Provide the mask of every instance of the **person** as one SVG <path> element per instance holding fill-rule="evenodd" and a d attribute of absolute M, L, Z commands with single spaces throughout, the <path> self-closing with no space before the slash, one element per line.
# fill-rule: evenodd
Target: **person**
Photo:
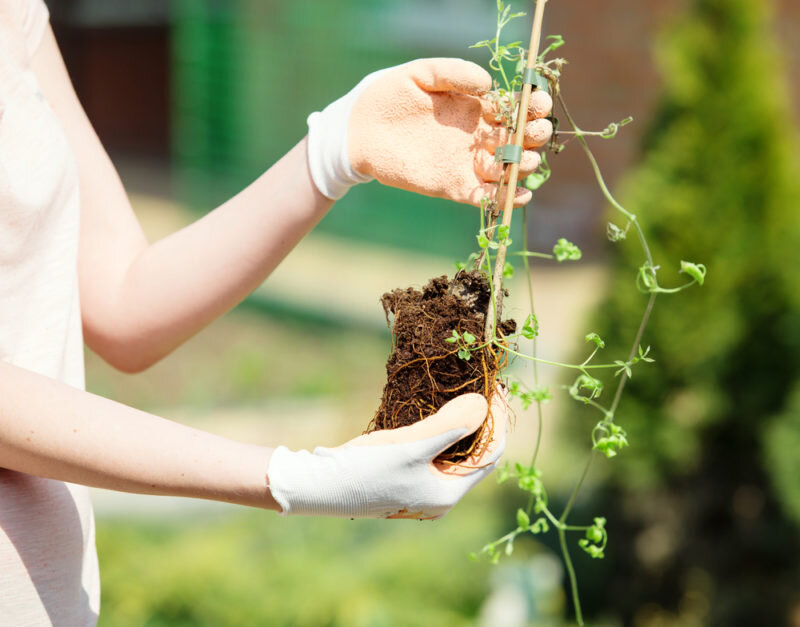
<path fill-rule="evenodd" d="M 490 152 L 507 139 L 489 102 L 490 76 L 478 66 L 459 59 L 422 59 L 371 74 L 345 96 L 309 118 L 309 134 L 247 188 L 193 224 L 156 243 L 148 243 L 129 204 L 119 178 L 74 93 L 41 0 L 0 0 L 0 622 L 5 625 L 91 625 L 99 613 L 99 583 L 92 513 L 86 486 L 140 493 L 211 499 L 295 514 L 359 517 L 439 518 L 493 468 L 504 448 L 506 408 L 502 394 L 494 394 L 491 408 L 480 394 L 459 396 L 429 418 L 411 427 L 362 435 L 339 447 L 298 452 L 231 441 L 84 392 L 83 341 L 113 366 L 127 372 L 143 371 L 252 292 L 351 185 L 369 180 L 474 205 L 494 190 L 501 173 Z M 466 467 L 441 467 L 431 462 L 440 451 L 478 428 L 491 411 L 496 432 L 485 453 Z M 534 149 L 549 137 L 549 97 L 540 93 L 533 103 L 521 170 L 531 172 L 539 162 Z M 528 192 L 520 191 L 515 204 L 528 202 Z"/>

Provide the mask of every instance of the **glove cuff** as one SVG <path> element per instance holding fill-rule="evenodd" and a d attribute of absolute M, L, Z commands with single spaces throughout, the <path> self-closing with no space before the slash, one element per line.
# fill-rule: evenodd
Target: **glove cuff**
<path fill-rule="evenodd" d="M 336 200 L 342 197 L 353 185 L 371 181 L 375 177 L 357 172 L 351 165 L 348 149 L 348 136 L 351 114 L 354 105 L 361 93 L 381 75 L 394 68 L 388 68 L 371 73 L 364 78 L 347 94 L 329 105 L 320 112 L 314 112 L 307 118 L 308 130 L 308 164 L 312 179 L 321 193 L 328 198 Z"/>
<path fill-rule="evenodd" d="M 308 164 L 312 179 L 321 193 L 329 199 L 338 200 L 355 184 L 371 181 L 373 177 L 356 172 L 352 167 L 349 159 L 347 141 L 349 123 L 348 119 L 350 108 L 348 107 L 346 116 L 328 110 L 340 101 L 338 101 L 321 112 L 314 112 L 307 118 L 308 130 Z"/>
<path fill-rule="evenodd" d="M 294 452 L 283 446 L 273 450 L 268 470 L 270 492 L 281 508 L 281 516 L 306 515 L 344 517 L 364 517 L 368 515 L 366 493 L 360 482 L 339 466 L 334 458 L 311 453 L 305 450 Z"/>

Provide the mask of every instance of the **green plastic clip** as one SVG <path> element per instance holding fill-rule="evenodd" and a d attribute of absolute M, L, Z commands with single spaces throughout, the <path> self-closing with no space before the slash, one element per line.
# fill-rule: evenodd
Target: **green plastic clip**
<path fill-rule="evenodd" d="M 496 148 L 494 155 L 495 162 L 510 163 L 520 163 L 522 155 L 522 147 L 514 144 L 509 144 Z"/>
<path fill-rule="evenodd" d="M 531 84 L 537 89 L 547 92 L 549 85 L 547 79 L 533 68 L 525 68 L 522 75 L 522 84 Z"/>

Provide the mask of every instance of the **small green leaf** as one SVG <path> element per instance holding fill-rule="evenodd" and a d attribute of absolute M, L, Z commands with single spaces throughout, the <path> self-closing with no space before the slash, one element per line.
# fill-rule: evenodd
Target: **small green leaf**
<path fill-rule="evenodd" d="M 510 233 L 510 225 L 501 225 L 497 228 L 498 238 L 502 240 L 508 238 Z"/>
<path fill-rule="evenodd" d="M 521 334 L 527 339 L 531 339 L 531 340 L 539 334 L 539 323 L 537 317 L 533 312 L 526 317 L 522 327 Z"/>
<path fill-rule="evenodd" d="M 540 516 L 530 527 L 530 532 L 534 534 L 542 533 L 546 533 L 549 529 L 549 525 L 546 519 Z"/>
<path fill-rule="evenodd" d="M 549 390 L 548 386 L 541 385 L 536 388 L 529 393 L 531 398 L 531 400 L 544 403 L 548 402 L 552 399 L 552 395 Z"/>
<path fill-rule="evenodd" d="M 614 375 L 617 376 L 623 372 L 625 372 L 628 378 L 632 378 L 632 372 L 629 364 L 620 360 L 614 360 L 614 364 L 621 367 L 616 371 L 615 371 Z"/>
<path fill-rule="evenodd" d="M 621 449 L 629 445 L 626 434 L 623 428 L 615 424 L 606 421 L 602 421 L 595 426 L 593 433 L 593 448 L 601 452 L 608 458 L 612 458 L 616 456 Z M 595 524 L 602 528 L 605 523 L 605 518 L 595 518 Z M 605 434 L 601 437 L 596 439 L 596 433 Z"/>
<path fill-rule="evenodd" d="M 586 404 L 591 400 L 600 396 L 604 388 L 602 381 L 584 373 L 577 377 L 574 383 L 569 389 L 570 396 L 577 400 L 583 400 Z M 581 394 L 581 390 L 585 390 L 589 392 L 588 396 Z"/>
<path fill-rule="evenodd" d="M 471 357 L 470 351 L 469 350 L 465 348 L 460 348 L 462 349 L 459 349 L 457 354 L 459 358 L 463 360 L 464 361 L 469 361 Z"/>
<path fill-rule="evenodd" d="M 530 519 L 528 515 L 522 508 L 518 509 L 516 518 L 518 527 L 524 530 L 528 529 L 530 525 Z"/>
<path fill-rule="evenodd" d="M 508 480 L 511 475 L 508 460 L 503 466 L 502 466 L 497 469 L 497 483 L 501 484 Z"/>
<path fill-rule="evenodd" d="M 538 190 L 548 179 L 550 176 L 540 172 L 533 172 L 527 176 L 524 180 L 524 186 L 528 189 L 532 191 Z"/>
<path fill-rule="evenodd" d="M 511 263 L 507 262 L 505 262 L 503 270 L 503 278 L 508 279 L 513 277 L 514 273 L 514 267 Z"/>
<path fill-rule="evenodd" d="M 595 545 L 590 543 L 586 538 L 582 538 L 584 539 L 579 540 L 579 546 L 587 553 L 593 558 L 599 559 L 604 557 L 603 550 L 599 547 Z"/>
<path fill-rule="evenodd" d="M 489 245 L 489 239 L 483 234 L 479 234 L 477 237 L 479 247 L 482 249 L 486 249 Z"/>
<path fill-rule="evenodd" d="M 597 333 L 591 332 L 584 337 L 586 342 L 592 341 L 600 348 L 605 348 L 605 343 Z"/>
<path fill-rule="evenodd" d="M 542 488 L 541 480 L 535 477 L 531 476 L 523 476 L 518 481 L 518 486 L 524 491 L 534 494 L 536 494 L 540 492 Z"/>
<path fill-rule="evenodd" d="M 455 330 L 453 330 L 452 329 L 451 336 L 445 339 L 445 342 L 452 343 L 457 343 L 461 338 L 460 334 Z"/>
<path fill-rule="evenodd" d="M 617 242 L 625 239 L 627 234 L 627 227 L 624 231 L 611 222 L 610 221 L 607 225 L 606 234 L 608 239 L 612 242 Z"/>
<path fill-rule="evenodd" d="M 652 292 L 659 289 L 656 277 L 656 274 L 658 267 L 651 266 L 649 263 L 645 263 L 639 268 L 636 281 L 637 287 L 640 290 L 644 292 Z"/>
<path fill-rule="evenodd" d="M 550 177 L 552 172 L 547 161 L 546 156 L 543 152 L 541 155 L 541 161 L 537 170 L 526 177 L 523 184 L 528 189 L 534 191 L 540 188 Z"/>
<path fill-rule="evenodd" d="M 554 246 L 553 252 L 558 262 L 561 262 L 567 260 L 579 260 L 582 256 L 581 250 L 574 244 L 564 238 L 560 238 Z"/>
<path fill-rule="evenodd" d="M 537 60 L 541 63 L 546 55 L 550 52 L 555 50 L 564 45 L 565 41 L 561 35 L 550 35 L 545 39 L 552 40 L 550 44 L 540 53 Z"/>
<path fill-rule="evenodd" d="M 650 345 L 643 351 L 640 343 L 638 350 L 638 355 L 639 359 L 646 362 L 652 363 L 656 361 L 652 358 L 648 357 L 650 350 Z"/>
<path fill-rule="evenodd" d="M 700 285 L 702 286 L 704 282 L 706 274 L 706 267 L 702 264 L 697 264 L 681 260 L 681 268 L 680 272 L 687 274 L 692 278 Z"/>
<path fill-rule="evenodd" d="M 590 528 L 586 530 L 586 538 L 592 542 L 599 544 L 603 539 L 603 535 L 602 531 L 595 526 L 591 526 Z"/>

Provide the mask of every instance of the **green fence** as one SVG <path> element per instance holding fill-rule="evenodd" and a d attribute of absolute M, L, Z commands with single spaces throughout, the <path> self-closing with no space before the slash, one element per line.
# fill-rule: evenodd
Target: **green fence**
<path fill-rule="evenodd" d="M 421 56 L 462 56 L 484 63 L 485 59 L 467 46 L 493 31 L 495 3 L 484 0 L 439 1 L 359 0 L 336 2 L 309 0 L 294 2 L 179 0 L 174 5 L 173 67 L 174 71 L 174 152 L 181 197 L 198 210 L 208 210 L 255 178 L 306 134 L 306 117 L 346 92 L 368 72 Z M 464 257 L 473 249 L 478 213 L 468 207 L 385 188 L 373 182 L 353 189 L 317 227 L 323 232 L 411 249 L 437 252 L 455 259 Z"/>

